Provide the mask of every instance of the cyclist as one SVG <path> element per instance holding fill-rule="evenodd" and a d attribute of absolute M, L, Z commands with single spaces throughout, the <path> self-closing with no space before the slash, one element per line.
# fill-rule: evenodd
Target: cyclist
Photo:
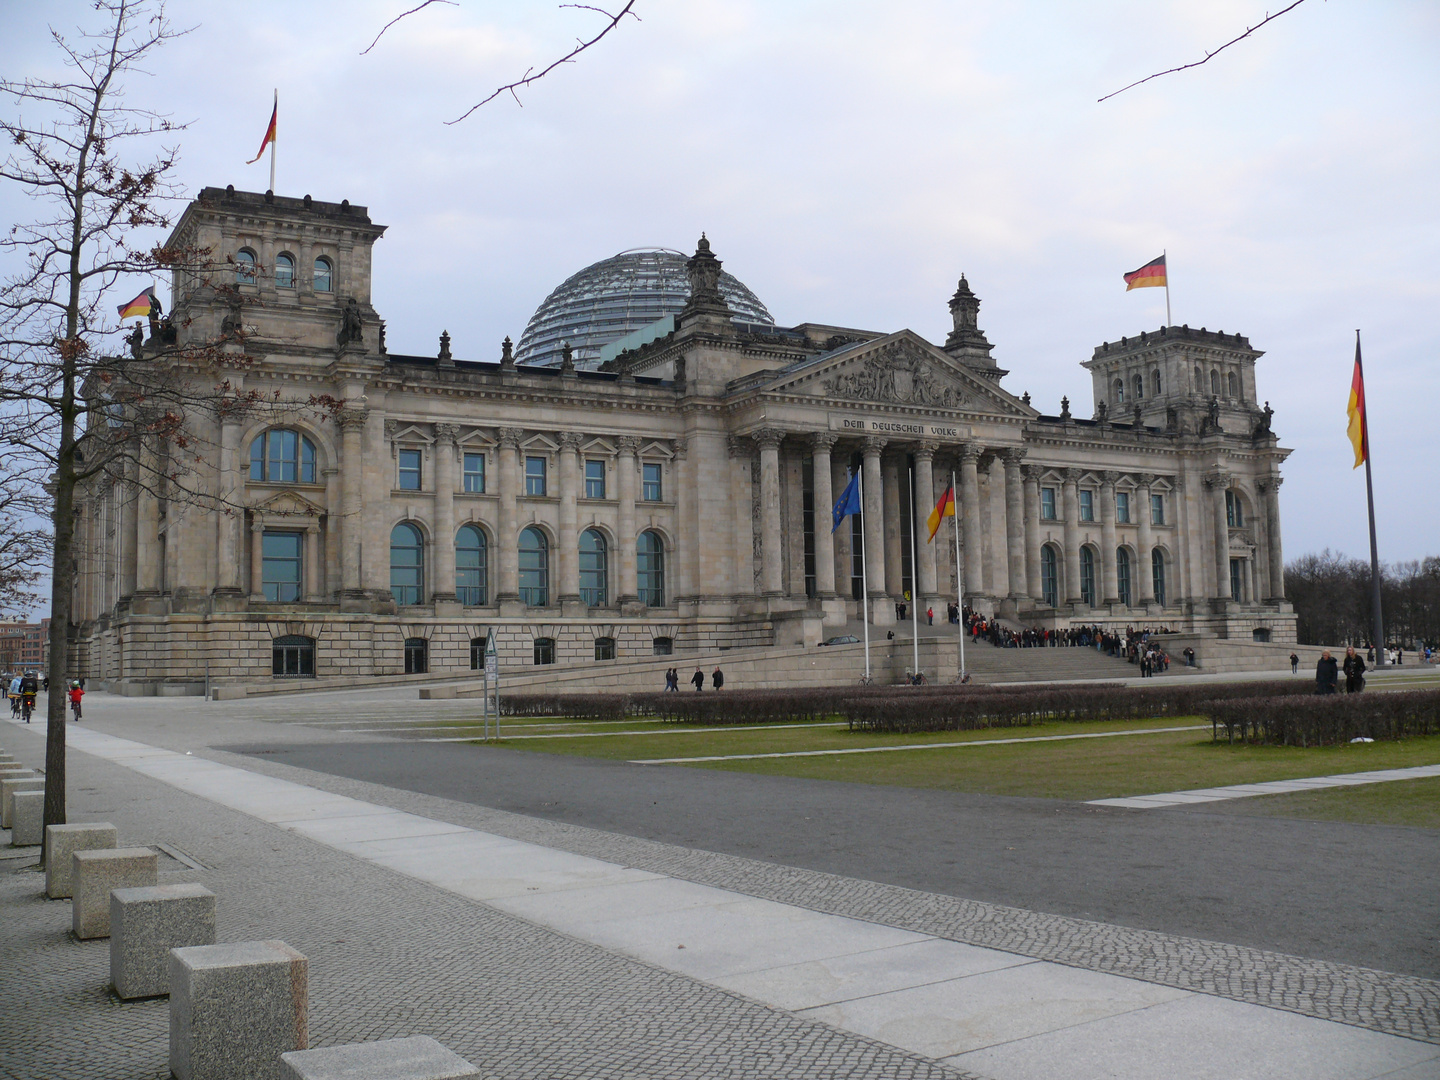
<path fill-rule="evenodd" d="M 8 690 L 8 695 L 11 707 L 12 717 L 18 717 L 20 713 L 20 689 L 22 681 L 22 676 L 17 674 L 9 681 Z"/>
<path fill-rule="evenodd" d="M 74 713 L 74 720 L 78 723 L 81 719 L 81 700 L 85 692 L 78 682 L 73 683 L 69 693 L 69 698 L 72 709 Z"/>
<path fill-rule="evenodd" d="M 38 680 L 34 673 L 30 672 L 23 677 L 21 684 L 21 698 L 22 702 L 21 711 L 24 722 L 30 723 L 35 704 L 38 687 Z"/>

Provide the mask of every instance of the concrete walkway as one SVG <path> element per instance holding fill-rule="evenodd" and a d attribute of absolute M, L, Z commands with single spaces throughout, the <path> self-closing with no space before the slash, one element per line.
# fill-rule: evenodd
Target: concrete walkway
<path fill-rule="evenodd" d="M 73 724 L 67 729 L 73 751 L 117 766 L 217 806 L 412 883 L 416 917 L 423 919 L 428 886 L 598 948 L 812 1023 L 937 1064 L 943 1071 L 1009 1080 L 1109 1077 L 1322 1078 L 1417 1080 L 1440 1075 L 1440 1045 L 1170 986 L 966 944 L 873 919 L 843 917 L 456 824 Z M 6 740 L 34 752 L 44 729 L 32 728 Z M 675 1075 L 668 1067 L 633 1075 Z"/>
<path fill-rule="evenodd" d="M 1137 809 L 1147 809 L 1222 801 L 1232 799 L 1397 781 L 1440 777 L 1440 764 L 1397 769 L 1361 772 L 1217 787 L 1139 796 L 1091 800 L 1088 805 L 1113 806 Z"/>

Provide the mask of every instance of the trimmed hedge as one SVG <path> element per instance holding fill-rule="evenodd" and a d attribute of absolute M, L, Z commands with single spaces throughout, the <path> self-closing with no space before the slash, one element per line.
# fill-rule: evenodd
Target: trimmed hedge
<path fill-rule="evenodd" d="M 1213 702 L 1208 710 L 1212 721 L 1212 738 L 1223 728 L 1228 740 L 1253 744 L 1309 747 L 1343 744 L 1357 738 L 1389 740 L 1440 733 L 1440 690 L 1337 695 L 1303 698 L 1244 698 Z"/>

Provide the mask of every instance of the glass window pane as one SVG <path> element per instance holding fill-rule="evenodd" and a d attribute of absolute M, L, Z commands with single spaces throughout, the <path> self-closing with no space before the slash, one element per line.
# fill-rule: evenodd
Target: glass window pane
<path fill-rule="evenodd" d="M 1164 511 L 1164 500 L 1162 495 L 1156 494 L 1151 495 L 1151 516 L 1153 525 L 1163 525 L 1165 522 Z"/>
<path fill-rule="evenodd" d="M 415 526 L 402 522 L 392 530 L 391 543 L 391 591 L 397 604 L 414 605 L 422 602 L 424 561 L 423 540 L 419 531 Z"/>
<path fill-rule="evenodd" d="M 544 535 L 538 528 L 528 527 L 521 534 L 519 548 L 519 579 L 521 600 L 528 606 L 548 606 L 548 545 Z"/>
<path fill-rule="evenodd" d="M 281 254 L 276 257 L 275 276 L 276 286 L 282 288 L 290 288 L 294 286 L 294 261 L 288 254 Z"/>
<path fill-rule="evenodd" d="M 604 499 L 606 486 L 606 463 L 602 460 L 586 460 L 585 465 L 585 497 L 591 499 Z"/>
<path fill-rule="evenodd" d="M 1127 548 L 1118 548 L 1116 554 L 1117 584 L 1117 595 L 1119 600 L 1128 607 L 1131 603 L 1130 572 L 1130 560 Z"/>
<path fill-rule="evenodd" d="M 250 458 L 250 480 L 255 481 L 264 481 L 264 445 L 265 439 L 263 435 L 258 437 L 252 442 Z"/>
<path fill-rule="evenodd" d="M 484 605 L 487 601 L 487 547 L 484 535 L 477 526 L 467 525 L 459 530 L 456 541 L 456 596 L 463 605 L 472 606 Z"/>
<path fill-rule="evenodd" d="M 1080 521 L 1094 521 L 1093 492 L 1086 490 L 1079 491 L 1079 499 Z"/>
<path fill-rule="evenodd" d="M 1054 488 L 1041 488 L 1041 515 L 1043 520 L 1056 520 L 1056 493 Z"/>
<path fill-rule="evenodd" d="M 607 548 L 604 536 L 595 529 L 587 529 L 580 536 L 579 553 L 580 597 L 589 606 L 602 606 L 608 603 L 607 576 Z"/>
<path fill-rule="evenodd" d="M 301 597 L 303 536 L 299 533 L 265 531 L 262 535 L 262 591 L 267 600 L 278 602 L 297 602 Z"/>
<path fill-rule="evenodd" d="M 301 483 L 316 483 L 316 458 L 314 445 L 308 439 L 301 437 L 301 458 L 300 479 Z"/>
<path fill-rule="evenodd" d="M 1094 560 L 1092 549 L 1085 547 L 1080 550 L 1081 592 L 1081 597 L 1084 603 L 1093 607 L 1095 601 Z"/>
<path fill-rule="evenodd" d="M 236 272 L 236 281 L 240 284 L 255 284 L 255 255 L 247 250 L 238 251 L 235 258 Z"/>
<path fill-rule="evenodd" d="M 662 497 L 661 483 L 662 465 L 646 463 L 643 467 L 642 480 L 642 500 L 647 501 L 661 501 Z"/>
<path fill-rule="evenodd" d="M 544 457 L 533 456 L 525 458 L 525 473 L 526 495 L 531 496 L 546 496 L 546 461 Z"/>
<path fill-rule="evenodd" d="M 1166 602 L 1165 593 L 1165 568 L 1163 552 L 1158 548 L 1152 550 L 1152 569 L 1155 600 L 1157 604 L 1164 606 Z"/>
<path fill-rule="evenodd" d="M 1126 524 L 1130 523 L 1129 499 L 1128 493 L 1122 492 L 1116 492 L 1116 519 L 1118 523 Z"/>
<path fill-rule="evenodd" d="M 403 490 L 421 490 L 421 452 L 417 450 L 400 450 L 398 454 L 398 487 Z"/>
<path fill-rule="evenodd" d="M 640 534 L 637 544 L 637 590 L 640 603 L 652 607 L 665 606 L 664 584 L 664 554 L 662 541 L 656 532 L 648 530 Z"/>
<path fill-rule="evenodd" d="M 485 458 L 483 453 L 467 453 L 463 456 L 463 490 L 468 493 L 485 493 Z"/>
<path fill-rule="evenodd" d="M 314 263 L 313 290 L 318 293 L 328 293 L 332 291 L 332 265 L 326 257 L 318 257 Z"/>

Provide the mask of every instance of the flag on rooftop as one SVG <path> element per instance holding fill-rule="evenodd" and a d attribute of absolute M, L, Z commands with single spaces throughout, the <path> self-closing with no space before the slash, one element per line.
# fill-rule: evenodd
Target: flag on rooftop
<path fill-rule="evenodd" d="M 266 149 L 276 138 L 278 111 L 278 91 L 277 91 L 271 117 L 259 150 L 256 156 L 246 164 L 251 164 L 259 160 L 264 154 Z"/>
<path fill-rule="evenodd" d="M 129 302 L 118 306 L 119 315 L 122 320 L 135 316 L 147 316 L 153 313 L 158 316 L 162 312 L 162 307 L 155 293 L 153 284 Z"/>
<path fill-rule="evenodd" d="M 1137 288 L 1148 287 L 1167 287 L 1166 255 L 1162 255 L 1134 271 L 1124 274 L 1124 279 L 1127 285 L 1127 291 Z"/>

